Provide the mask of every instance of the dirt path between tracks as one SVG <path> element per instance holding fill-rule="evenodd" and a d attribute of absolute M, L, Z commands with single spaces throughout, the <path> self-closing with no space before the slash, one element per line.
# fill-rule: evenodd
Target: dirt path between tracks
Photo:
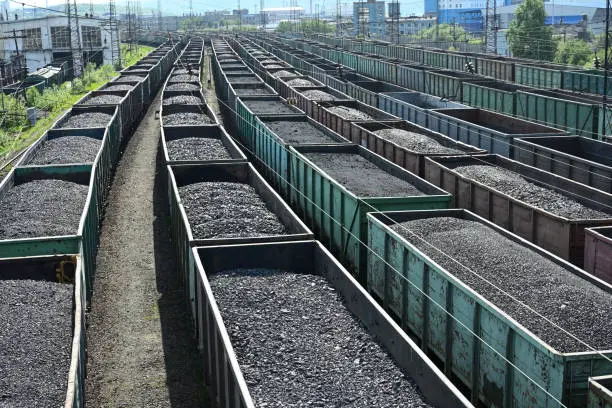
<path fill-rule="evenodd" d="M 159 125 L 154 113 L 160 101 L 156 98 L 126 147 L 109 194 L 106 215 L 101 232 L 101 238 L 88 332 L 88 359 L 86 389 L 86 400 L 88 407 L 148 407 L 179 407 L 183 408 L 207 406 L 198 354 L 192 334 L 183 293 L 178 281 L 169 236 L 165 172 L 159 151 Z"/>

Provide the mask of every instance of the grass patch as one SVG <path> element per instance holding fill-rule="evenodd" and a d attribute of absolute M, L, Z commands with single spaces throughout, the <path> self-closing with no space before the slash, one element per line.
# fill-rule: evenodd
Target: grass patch
<path fill-rule="evenodd" d="M 154 47 L 141 45 L 132 45 L 132 50 L 130 51 L 130 44 L 121 44 L 122 65 L 125 68 L 135 64 L 137 62 L 152 51 L 153 51 Z"/>

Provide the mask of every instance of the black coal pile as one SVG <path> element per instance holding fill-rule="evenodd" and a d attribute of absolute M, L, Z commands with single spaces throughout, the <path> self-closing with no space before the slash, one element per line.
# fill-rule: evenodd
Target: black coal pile
<path fill-rule="evenodd" d="M 330 111 L 330 112 L 346 120 L 374 120 L 374 118 L 368 114 L 359 110 L 353 108 L 342 106 L 334 106 L 325 108 Z"/>
<path fill-rule="evenodd" d="M 0 280 L 0 365 L 0 406 L 9 408 L 63 407 L 65 402 L 71 358 L 72 340 L 72 307 L 73 289 L 72 285 L 43 281 L 21 280 Z"/>
<path fill-rule="evenodd" d="M 163 125 L 166 126 L 189 125 L 194 125 L 211 124 L 212 120 L 204 113 L 187 112 L 180 112 L 178 113 L 174 113 L 163 116 Z"/>
<path fill-rule="evenodd" d="M 449 217 L 421 219 L 397 224 L 391 227 L 444 268 L 490 301 L 544 341 L 561 352 L 579 352 L 591 350 L 538 315 L 538 313 L 596 349 L 603 350 L 612 350 L 612 296 L 531 250 L 503 236 L 494 230 L 478 222 Z M 533 312 L 502 292 L 509 294 L 537 312 Z M 501 290 L 484 281 L 490 282 Z"/>
<path fill-rule="evenodd" d="M 112 85 L 105 87 L 104 90 L 111 91 L 129 91 L 133 89 L 134 87 L 131 85 Z"/>
<path fill-rule="evenodd" d="M 163 99 L 163 105 L 193 105 L 202 104 L 203 100 L 199 97 L 190 95 L 178 95 L 169 97 Z"/>
<path fill-rule="evenodd" d="M 271 74 L 272 77 L 280 78 L 281 77 L 293 77 L 298 76 L 300 75 L 295 72 L 287 70 L 282 70 Z"/>
<path fill-rule="evenodd" d="M 72 114 L 64 121 L 59 126 L 59 128 L 95 128 L 106 127 L 109 123 L 112 118 L 112 115 L 106 113 L 98 112 L 86 112 L 84 113 Z"/>
<path fill-rule="evenodd" d="M 126 76 L 121 76 L 114 81 L 112 81 L 116 83 L 127 82 L 139 82 L 144 80 L 146 78 L 144 77 L 143 77 L 135 75 L 124 75 Z"/>
<path fill-rule="evenodd" d="M 228 82 L 231 83 L 259 83 L 263 82 L 258 78 L 253 76 L 246 75 L 244 76 L 231 76 L 227 77 Z"/>
<path fill-rule="evenodd" d="M 50 236 L 73 235 L 77 233 L 80 219 L 83 212 L 88 191 L 88 186 L 61 180 L 36 180 L 16 185 L 9 190 L 0 201 L 0 239 L 28 238 Z"/>
<path fill-rule="evenodd" d="M 260 95 L 267 95 L 274 94 L 274 91 L 271 90 L 267 88 L 244 88 L 240 89 L 236 89 L 235 91 L 238 96 Z"/>
<path fill-rule="evenodd" d="M 231 159 L 231 156 L 221 141 L 218 139 L 202 137 L 185 137 L 167 141 L 167 147 L 170 160 L 196 160 L 201 161 L 212 160 Z"/>
<path fill-rule="evenodd" d="M 278 100 L 246 100 L 242 102 L 256 115 L 269 114 L 293 114 L 297 111 L 287 104 L 282 102 Z"/>
<path fill-rule="evenodd" d="M 303 153 L 306 157 L 331 177 L 348 190 L 357 196 L 368 197 L 421 196 L 425 194 L 411 184 L 392 175 L 386 172 L 371 162 L 359 155 L 347 153 L 320 153 Z"/>
<path fill-rule="evenodd" d="M 32 158 L 27 164 L 32 165 L 68 164 L 75 163 L 92 163 L 95 159 L 101 147 L 101 140 L 85 136 L 65 136 L 45 141 Z"/>
<path fill-rule="evenodd" d="M 308 99 L 310 100 L 319 101 L 334 101 L 339 99 L 336 97 L 326 92 L 319 90 L 305 90 L 307 91 L 299 92 L 303 95 Z"/>
<path fill-rule="evenodd" d="M 286 229 L 277 216 L 268 209 L 253 187 L 247 184 L 230 182 L 202 182 L 179 187 L 179 194 L 191 227 L 194 239 L 256 237 L 287 234 Z"/>
<path fill-rule="evenodd" d="M 461 150 L 444 146 L 434 139 L 425 135 L 400 129 L 382 129 L 371 132 L 384 139 L 394 143 L 409 150 L 425 154 L 460 154 L 464 152 Z"/>
<path fill-rule="evenodd" d="M 357 408 L 386 407 L 429 407 L 412 380 L 402 372 L 389 355 L 347 309 L 342 298 L 328 282 L 320 276 L 265 269 L 223 271 L 209 276 L 211 286 L 251 395 L 257 407 L 353 407 Z"/>
<path fill-rule="evenodd" d="M 175 83 L 171 84 L 168 84 L 165 88 L 165 90 L 172 91 L 195 91 L 200 90 L 201 87 L 199 85 L 190 83 Z"/>
<path fill-rule="evenodd" d="M 169 82 L 198 82 L 200 78 L 196 75 L 182 74 L 178 75 L 171 76 Z"/>
<path fill-rule="evenodd" d="M 317 85 L 313 82 L 309 80 L 300 78 L 295 78 L 297 79 L 292 79 L 285 82 L 288 85 L 294 87 L 299 86 L 297 87 L 304 86 L 315 86 Z"/>
<path fill-rule="evenodd" d="M 109 104 L 114 105 L 118 104 L 122 101 L 124 97 L 117 95 L 99 95 L 89 98 L 81 104 L 88 105 L 98 105 Z"/>
<path fill-rule="evenodd" d="M 277 120 L 273 121 L 265 122 L 266 126 L 274 133 L 286 143 L 305 144 L 316 144 L 339 143 L 320 129 L 308 122 L 296 121 L 280 121 Z"/>
<path fill-rule="evenodd" d="M 477 181 L 510 196 L 556 215 L 570 219 L 595 219 L 612 218 L 612 209 L 608 212 L 599 211 L 584 205 L 569 195 L 561 194 L 550 188 L 541 186 L 524 178 L 519 174 L 503 168 L 489 165 L 467 165 L 454 168 L 456 172 L 466 177 Z"/>

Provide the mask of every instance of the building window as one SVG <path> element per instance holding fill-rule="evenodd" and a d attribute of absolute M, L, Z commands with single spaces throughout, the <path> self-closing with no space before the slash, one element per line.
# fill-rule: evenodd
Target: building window
<path fill-rule="evenodd" d="M 97 47 L 101 47 L 102 44 L 101 39 L 101 31 L 100 27 L 86 26 L 82 26 L 81 29 L 82 33 L 83 45 L 84 48 Z"/>
<path fill-rule="evenodd" d="M 59 26 L 57 27 L 51 27 L 51 40 L 53 48 L 70 48 L 70 30 L 68 26 Z"/>
<path fill-rule="evenodd" d="M 42 45 L 41 28 L 35 28 L 33 29 L 24 29 L 23 32 L 24 37 L 23 40 L 23 46 L 24 50 L 35 50 L 42 49 Z"/>

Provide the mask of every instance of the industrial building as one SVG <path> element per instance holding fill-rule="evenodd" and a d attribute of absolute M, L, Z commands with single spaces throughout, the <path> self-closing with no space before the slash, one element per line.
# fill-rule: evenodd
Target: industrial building
<path fill-rule="evenodd" d="M 9 60 L 14 56 L 20 54 L 25 55 L 28 73 L 57 60 L 65 60 L 72 61 L 72 50 L 81 47 L 84 62 L 93 62 L 97 64 L 111 64 L 119 58 L 118 34 L 115 27 L 112 34 L 108 20 L 103 20 L 95 18 L 78 18 L 78 32 L 69 28 L 68 16 L 48 16 L 39 18 L 22 20 L 0 21 L 0 27 L 2 32 L 1 47 L 3 60 Z"/>

